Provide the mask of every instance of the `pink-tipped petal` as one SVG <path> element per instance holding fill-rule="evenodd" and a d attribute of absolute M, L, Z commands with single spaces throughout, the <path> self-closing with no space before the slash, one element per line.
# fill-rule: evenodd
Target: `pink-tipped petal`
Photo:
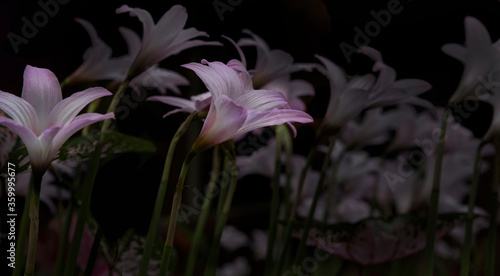
<path fill-rule="evenodd" d="M 24 78 L 22 94 L 22 98 L 32 105 L 36 112 L 41 129 L 45 128 L 49 114 L 56 104 L 62 100 L 62 92 L 57 77 L 50 70 L 42 68 L 38 68 L 27 65 L 24 74 Z"/>
<path fill-rule="evenodd" d="M 39 130 L 38 120 L 36 112 L 32 105 L 23 99 L 16 96 L 12 94 L 0 91 L 0 110 L 2 110 L 11 117 L 14 121 L 35 131 L 38 132 Z"/>
<path fill-rule="evenodd" d="M 199 152 L 203 151 L 213 146 L 224 142 L 233 138 L 239 134 L 238 130 L 243 126 L 247 118 L 247 109 L 234 103 L 231 99 L 223 95 L 215 99 L 212 97 L 212 103 L 198 139 L 195 142 L 193 146 L 193 150 Z"/>
<path fill-rule="evenodd" d="M 48 122 L 51 126 L 56 125 L 66 125 L 72 122 L 76 115 L 88 104 L 96 99 L 106 96 L 113 95 L 109 91 L 103 88 L 99 87 L 95 87 L 93 88 L 89 88 L 83 91 L 72 94 L 71 96 L 61 101 L 54 107 L 49 116 Z"/>
<path fill-rule="evenodd" d="M 238 98 L 237 97 L 244 92 L 244 86 L 240 80 L 240 78 L 235 70 L 220 62 L 210 62 L 204 61 L 208 66 L 198 63 L 191 63 L 183 65 L 182 66 L 194 71 L 203 82 L 212 95 L 216 97 L 221 95 L 225 95 L 232 99 Z"/>

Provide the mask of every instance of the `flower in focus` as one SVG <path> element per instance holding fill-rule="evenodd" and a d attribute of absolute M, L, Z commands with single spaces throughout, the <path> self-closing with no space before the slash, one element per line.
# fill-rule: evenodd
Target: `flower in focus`
<path fill-rule="evenodd" d="M 449 100 L 450 103 L 456 103 L 462 101 L 468 96 L 477 92 L 476 89 L 482 78 L 486 78 L 490 74 L 498 73 L 500 69 L 500 52 L 498 46 L 499 42 L 492 44 L 490 36 L 486 28 L 480 21 L 473 17 L 467 16 L 465 19 L 465 37 L 466 35 L 465 47 L 457 44 L 446 44 L 442 46 L 442 51 L 464 63 L 464 69 L 461 80 L 455 92 Z"/>
<path fill-rule="evenodd" d="M 263 127 L 293 122 L 309 123 L 314 119 L 304 112 L 290 109 L 282 93 L 277 91 L 263 90 L 254 90 L 252 84 L 250 76 L 241 62 L 234 60 L 229 61 L 227 65 L 220 62 L 209 62 L 203 59 L 201 63 L 190 63 L 183 66 L 194 71 L 201 79 L 211 94 L 212 98 L 210 108 L 200 134 L 193 146 L 193 151 L 199 152 L 234 138 L 239 135 Z"/>
<path fill-rule="evenodd" d="M 114 118 L 114 113 L 103 114 L 91 113 L 77 115 L 87 104 L 98 98 L 111 95 L 106 89 L 97 87 L 78 92 L 63 100 L 61 90 L 57 78 L 50 70 L 33 67 L 28 65 L 24 72 L 24 80 L 21 98 L 9 93 L 0 91 L 0 108 L 13 119 L 0 116 L 0 124 L 9 128 L 20 136 L 26 146 L 33 170 L 44 172 L 63 143 L 75 133 L 84 127 L 93 123 Z"/>
<path fill-rule="evenodd" d="M 138 75 L 167 57 L 178 53 L 186 49 L 203 45 L 222 45 L 218 42 L 210 42 L 199 40 L 191 40 L 194 38 L 202 36 L 209 36 L 205 33 L 194 28 L 183 29 L 188 16 L 185 8 L 180 5 L 175 5 L 162 16 L 159 21 L 155 24 L 149 12 L 143 9 L 137 8 L 131 8 L 125 4 L 116 10 L 117 13 L 124 13 L 128 12 L 130 15 L 138 17 L 143 25 L 143 36 L 139 51 L 132 64 L 127 77 L 132 78 Z"/>

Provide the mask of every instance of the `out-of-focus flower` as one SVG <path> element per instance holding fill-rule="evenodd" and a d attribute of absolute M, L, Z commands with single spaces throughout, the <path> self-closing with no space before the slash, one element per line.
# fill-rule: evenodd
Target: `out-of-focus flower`
<path fill-rule="evenodd" d="M 222 267 L 217 270 L 217 276 L 243 276 L 250 275 L 251 271 L 251 268 L 246 258 L 242 257 L 237 257 L 233 262 L 224 264 Z"/>
<path fill-rule="evenodd" d="M 323 63 L 324 67 L 318 66 L 319 71 L 328 78 L 330 83 L 330 97 L 329 102 L 323 123 L 326 126 L 330 128 L 336 128 L 344 126 L 349 121 L 355 118 L 365 107 L 368 101 L 369 92 L 375 81 L 375 76 L 371 74 L 355 77 L 348 81 L 345 74 L 338 66 L 328 59 L 317 54 L 316 57 Z"/>
<path fill-rule="evenodd" d="M 268 236 L 267 232 L 264 231 L 259 229 L 254 229 L 251 234 L 252 235 L 252 239 L 251 248 L 253 252 L 254 259 L 257 260 L 262 260 L 266 257 L 267 249 L 267 244 Z"/>
<path fill-rule="evenodd" d="M 473 95 L 478 92 L 477 87 L 481 81 L 488 78 L 490 74 L 495 75 L 500 71 L 500 51 L 498 43 L 492 44 L 490 36 L 486 28 L 480 21 L 468 15 L 465 19 L 465 47 L 457 44 L 446 44 L 442 46 L 442 51 L 464 63 L 464 69 L 461 80 L 456 90 L 448 102 L 453 104 L 462 101 L 468 96 Z"/>
<path fill-rule="evenodd" d="M 272 179 L 275 169 L 275 162 L 274 158 L 270 158 L 269 155 L 270 153 L 274 153 L 276 148 L 276 142 L 273 138 L 273 140 L 269 141 L 267 145 L 256 150 L 251 153 L 253 154 L 246 156 L 242 156 L 244 155 L 237 156 L 238 172 L 238 177 L 241 178 L 248 175 L 253 174 L 259 174 L 267 177 Z"/>
<path fill-rule="evenodd" d="M 6 164 L 7 161 L 11 152 L 16 144 L 17 136 L 16 134 L 11 131 L 6 127 L 0 125 L 0 164 Z M 0 109 L 0 116 L 5 116 L 5 115 Z"/>
<path fill-rule="evenodd" d="M 238 230 L 236 227 L 229 225 L 230 226 L 225 226 L 221 237 L 220 243 L 222 247 L 230 251 L 234 251 L 238 249 L 247 245 L 249 241 L 249 239 L 246 235 L 246 234 Z"/>
<path fill-rule="evenodd" d="M 428 82 L 418 79 L 404 79 L 396 80 L 396 71 L 391 67 L 384 63 L 380 52 L 368 46 L 363 46 L 359 49 L 364 53 L 372 58 L 375 62 L 373 66 L 373 72 L 379 72 L 376 83 L 373 86 L 368 97 L 367 108 L 386 106 L 401 103 L 410 103 L 423 106 L 427 108 L 432 108 L 432 105 L 428 101 L 415 97 L 431 88 L 431 86 Z"/>
<path fill-rule="evenodd" d="M 309 83 L 301 79 L 291 80 L 291 74 L 300 71 L 311 71 L 315 65 L 302 63 L 294 63 L 293 57 L 289 54 L 281 50 L 277 49 L 271 50 L 267 43 L 260 37 L 248 30 L 242 30 L 253 38 L 242 38 L 237 44 L 242 47 L 247 46 L 254 46 L 257 51 L 256 67 L 248 72 L 252 75 L 253 86 L 258 89 L 274 90 L 282 92 L 292 109 L 304 111 L 306 107 L 302 100 L 298 97 L 305 96 L 312 96 L 315 94 L 313 86 Z"/>
<path fill-rule="evenodd" d="M 495 135 L 500 135 L 500 88 L 497 88 L 493 90 L 493 95 L 490 96 L 487 100 L 493 107 L 493 116 L 491 124 L 488 130 L 484 136 L 483 135 L 483 140 L 488 141 L 493 139 Z"/>
<path fill-rule="evenodd" d="M 91 40 L 92 46 L 86 50 L 83 57 L 84 61 L 73 73 L 64 80 L 64 82 L 74 84 L 102 80 L 109 80 L 115 83 L 120 83 L 124 81 L 127 75 L 127 69 L 131 66 L 141 47 L 141 41 L 138 35 L 128 28 L 120 27 L 119 30 L 125 40 L 128 47 L 128 53 L 119 57 L 112 57 L 112 49 L 99 38 L 95 29 L 88 21 L 81 19 L 75 19 L 89 34 Z M 180 93 L 178 86 L 189 84 L 188 80 L 177 72 L 171 71 L 154 65 L 149 68 L 132 79 L 129 85 L 136 93 L 140 94 L 141 88 L 145 87 L 158 89 L 164 95 L 168 89 L 178 94 Z"/>
<path fill-rule="evenodd" d="M 143 34 L 140 49 L 132 64 L 127 77 L 132 78 L 140 74 L 150 67 L 156 64 L 169 56 L 174 55 L 186 49 L 198 46 L 207 45 L 221 45 L 221 43 L 201 40 L 193 40 L 194 38 L 202 36 L 208 36 L 208 34 L 193 28 L 183 29 L 188 16 L 185 8 L 180 5 L 173 5 L 155 24 L 151 16 L 148 11 L 138 8 L 131 8 L 125 4 L 116 10 L 117 13 L 124 13 L 128 12 L 130 15 L 138 17 L 143 25 Z"/>
<path fill-rule="evenodd" d="M 165 114 L 164 117 L 180 112 L 184 112 L 191 113 L 195 111 L 200 111 L 210 106 L 211 96 L 210 92 L 206 92 L 201 94 L 197 95 L 191 97 L 190 100 L 178 97 L 172 96 L 153 96 L 146 99 L 149 101 L 156 101 L 173 106 L 180 107 Z"/>
<path fill-rule="evenodd" d="M 263 127 L 293 122 L 309 123 L 314 120 L 304 112 L 290 109 L 282 93 L 276 91 L 262 90 L 254 90 L 252 85 L 250 76 L 241 62 L 232 59 L 227 65 L 220 62 L 209 62 L 203 59 L 202 63 L 190 63 L 183 66 L 194 71 L 200 78 L 211 93 L 212 99 L 209 111 L 200 134 L 193 146 L 193 151 L 200 152 L 231 139 L 241 134 Z"/>
<path fill-rule="evenodd" d="M 113 113 L 104 114 L 90 113 L 77 115 L 87 104 L 98 98 L 111 95 L 106 89 L 97 87 L 78 92 L 63 100 L 61 90 L 57 78 L 50 70 L 33 67 L 28 65 L 24 72 L 24 84 L 21 98 L 9 93 L 0 91 L 0 108 L 13 119 L 0 116 L 0 124 L 6 126 L 19 135 L 23 141 L 27 149 L 33 169 L 43 172 L 47 169 L 51 161 L 65 141 L 82 128 L 93 123 L 108 119 L 115 118 Z"/>

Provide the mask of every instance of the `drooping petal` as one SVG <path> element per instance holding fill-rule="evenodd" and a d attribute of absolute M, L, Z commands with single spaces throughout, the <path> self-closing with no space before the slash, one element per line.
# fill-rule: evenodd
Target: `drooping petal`
<path fill-rule="evenodd" d="M 94 100 L 103 97 L 113 95 L 109 91 L 101 87 L 95 87 L 93 88 L 89 88 L 83 91 L 72 94 L 71 96 L 59 102 L 53 109 L 50 114 L 48 119 L 48 123 L 50 126 L 59 125 L 67 125 L 72 122 L 76 115 L 88 104 Z"/>
<path fill-rule="evenodd" d="M 22 98 L 32 105 L 37 115 L 40 129 L 46 128 L 47 120 L 51 111 L 57 103 L 62 100 L 62 92 L 57 77 L 50 70 L 42 68 L 38 68 L 27 65 L 24 74 L 24 78 L 22 94 Z"/>
<path fill-rule="evenodd" d="M 140 95 L 141 93 L 140 89 L 143 87 L 152 88 L 158 89 L 161 94 L 166 94 L 168 89 L 177 94 L 180 94 L 180 90 L 177 86 L 184 86 L 189 85 L 189 81 L 185 77 L 174 71 L 169 70 L 159 67 L 155 65 L 136 77 L 130 82 L 130 86 Z"/>
<path fill-rule="evenodd" d="M 29 128 L 36 132 L 40 131 L 39 130 L 37 116 L 36 112 L 32 105 L 25 100 L 14 95 L 13 94 L 0 91 L 0 109 L 10 116 L 16 123 L 20 124 Z"/>
<path fill-rule="evenodd" d="M 180 108 L 171 111 L 164 115 L 164 117 L 180 112 L 186 112 L 190 113 L 195 111 L 197 110 L 195 102 L 193 101 L 178 97 L 168 96 L 153 96 L 146 99 L 149 101 L 155 101 L 162 102 L 162 103 L 178 107 Z"/>
<path fill-rule="evenodd" d="M 465 64 L 466 62 L 466 48 L 463 46 L 458 44 L 452 43 L 448 44 L 446 44 L 441 47 L 442 51 L 448 55 L 456 59 Z"/>
<path fill-rule="evenodd" d="M 343 90 L 345 86 L 347 81 L 344 73 L 340 67 L 339 67 L 328 59 L 318 55 L 314 56 L 321 61 L 325 67 L 326 70 L 324 70 L 320 67 L 318 67 L 322 72 L 326 76 L 327 76 L 330 81 L 331 92 L 331 97 L 336 98 Z"/>
<path fill-rule="evenodd" d="M 124 38 L 127 45 L 128 50 L 128 54 L 131 58 L 132 59 L 136 56 L 140 49 L 141 45 L 141 40 L 139 36 L 133 31 L 127 28 L 123 27 L 119 27 L 119 31 Z M 129 61 L 132 62 L 132 60 Z"/>
<path fill-rule="evenodd" d="M 0 117 L 0 125 L 5 126 L 18 135 L 19 135 L 29 151 L 30 149 L 35 154 L 42 151 L 41 150 L 40 144 L 37 136 L 30 128 L 20 124 L 11 119 L 1 116 Z"/>
<path fill-rule="evenodd" d="M 207 88 L 215 98 L 221 95 L 225 95 L 234 100 L 244 92 L 244 87 L 237 72 L 233 69 L 220 62 L 209 62 L 205 60 L 201 62 L 208 65 L 208 66 L 198 63 L 191 63 L 183 65 L 182 66 L 194 71 L 203 82 Z"/>
<path fill-rule="evenodd" d="M 78 116 L 73 119 L 70 123 L 62 128 L 53 139 L 48 155 L 55 155 L 60 148 L 72 135 L 86 126 L 92 124 L 96 122 L 103 121 L 109 119 L 114 119 L 115 117 L 114 113 L 111 112 L 106 114 L 90 113 L 86 113 Z"/>
<path fill-rule="evenodd" d="M 154 21 L 149 12 L 143 9 L 137 8 L 132 8 L 127 5 L 123 5 L 115 11 L 118 14 L 128 12 L 131 14 L 129 15 L 136 16 L 140 20 L 143 25 L 143 32 L 144 34 L 148 33 L 153 29 L 154 25 Z"/>
<path fill-rule="evenodd" d="M 231 99 L 224 95 L 212 99 L 211 108 L 210 108 L 202 129 L 198 138 L 194 143 L 192 149 L 196 152 L 201 152 L 213 146 L 224 142 L 233 138 L 242 132 L 239 131 L 247 119 L 248 110 L 245 108 L 234 103 Z"/>

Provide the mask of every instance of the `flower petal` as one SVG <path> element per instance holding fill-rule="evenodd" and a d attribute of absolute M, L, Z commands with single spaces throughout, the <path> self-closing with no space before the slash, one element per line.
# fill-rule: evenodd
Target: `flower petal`
<path fill-rule="evenodd" d="M 200 152 L 205 150 L 213 146 L 224 142 L 233 138 L 243 132 L 238 132 L 247 119 L 247 109 L 234 103 L 231 99 L 223 95 L 217 98 L 212 98 L 212 103 L 205 121 L 199 136 L 192 147 L 193 151 Z"/>
<path fill-rule="evenodd" d="M 164 115 L 164 117 L 166 117 L 172 114 L 179 112 L 186 112 L 190 113 L 195 111 L 197 110 L 196 105 L 197 104 L 193 101 L 178 97 L 168 96 L 154 96 L 147 98 L 147 101 L 155 101 L 162 102 L 162 103 L 178 107 L 180 108 L 171 111 Z"/>
<path fill-rule="evenodd" d="M 49 116 L 48 121 L 49 126 L 60 125 L 68 125 L 75 117 L 84 107 L 95 99 L 100 98 L 104 96 L 109 96 L 113 94 L 102 87 L 95 87 L 93 88 L 89 88 L 83 91 L 72 94 L 71 96 L 61 101 L 54 107 Z"/>
<path fill-rule="evenodd" d="M 239 130 L 237 135 L 245 133 L 259 128 L 276 125 L 279 125 L 290 122 L 309 123 L 313 122 L 312 117 L 306 113 L 301 111 L 289 109 L 273 109 L 275 110 L 261 112 L 263 111 L 248 110 L 248 118 L 243 127 Z"/>
<path fill-rule="evenodd" d="M 128 54 L 131 58 L 130 62 L 132 62 L 132 60 L 138 53 L 140 49 L 141 45 L 141 40 L 139 36 L 133 31 L 127 28 L 123 27 L 119 27 L 119 31 L 124 38 L 128 48 Z"/>
<path fill-rule="evenodd" d="M 161 94 L 167 94 L 167 89 L 172 91 L 177 94 L 181 94 L 178 86 L 185 85 L 183 86 L 189 85 L 189 81 L 185 77 L 174 71 L 169 70 L 156 66 L 151 67 L 136 77 L 130 82 L 130 86 L 139 93 L 141 87 L 155 88 L 159 90 Z"/>
<path fill-rule="evenodd" d="M 275 108 L 282 108 L 288 105 L 283 93 L 277 91 L 267 90 L 255 90 L 248 93 L 244 94 L 239 97 L 235 102 L 237 104 L 243 106 L 248 109 L 252 110 L 261 111 L 267 111 L 271 110 Z"/>
<path fill-rule="evenodd" d="M 10 116 L 15 122 L 24 126 L 30 129 L 36 133 L 39 131 L 37 116 L 36 112 L 32 105 L 25 100 L 10 93 L 0 91 L 0 109 Z"/>
<path fill-rule="evenodd" d="M 458 44 L 452 43 L 448 44 L 446 44 L 441 47 L 442 51 L 448 55 L 458 60 L 463 63 L 466 63 L 466 48 L 463 46 Z"/>
<path fill-rule="evenodd" d="M 18 135 L 22 140 L 27 148 L 29 153 L 36 154 L 34 155 L 41 153 L 41 147 L 37 136 L 32 130 L 25 126 L 18 123 L 11 119 L 1 116 L 0 117 L 0 125 L 5 126 Z"/>
<path fill-rule="evenodd" d="M 45 129 L 49 115 L 54 106 L 62 100 L 62 92 L 57 77 L 50 70 L 42 68 L 38 68 L 27 65 L 24 74 L 24 78 L 22 94 L 22 98 L 32 105 L 36 113 L 40 128 L 39 130 Z"/>
<path fill-rule="evenodd" d="M 340 67 L 339 67 L 328 59 L 318 55 L 314 56 L 321 61 L 325 67 L 324 71 L 322 67 L 318 67 L 323 74 L 328 78 L 330 82 L 331 92 L 331 97 L 336 98 L 344 89 L 347 81 L 344 73 Z"/>
<path fill-rule="evenodd" d="M 143 25 L 143 33 L 145 34 L 149 32 L 153 29 L 154 25 L 154 21 L 149 12 L 143 9 L 137 8 L 132 8 L 127 5 L 122 5 L 121 7 L 116 10 L 116 14 L 130 12 L 128 13 L 132 16 L 136 16 L 140 20 Z"/>
<path fill-rule="evenodd" d="M 90 113 L 86 113 L 78 116 L 73 119 L 72 122 L 62 128 L 53 139 L 51 146 L 48 153 L 48 156 L 52 155 L 54 156 L 63 144 L 75 133 L 86 126 L 94 123 L 108 119 L 114 119 L 115 117 L 114 113 L 111 112 L 106 114 Z"/>
<path fill-rule="evenodd" d="M 234 100 L 244 92 L 244 86 L 238 74 L 235 70 L 220 62 L 208 62 L 202 59 L 202 63 L 208 64 L 208 66 L 198 63 L 191 63 L 183 65 L 182 66 L 194 71 L 203 82 L 207 88 L 215 98 L 221 95 L 225 95 Z"/>

